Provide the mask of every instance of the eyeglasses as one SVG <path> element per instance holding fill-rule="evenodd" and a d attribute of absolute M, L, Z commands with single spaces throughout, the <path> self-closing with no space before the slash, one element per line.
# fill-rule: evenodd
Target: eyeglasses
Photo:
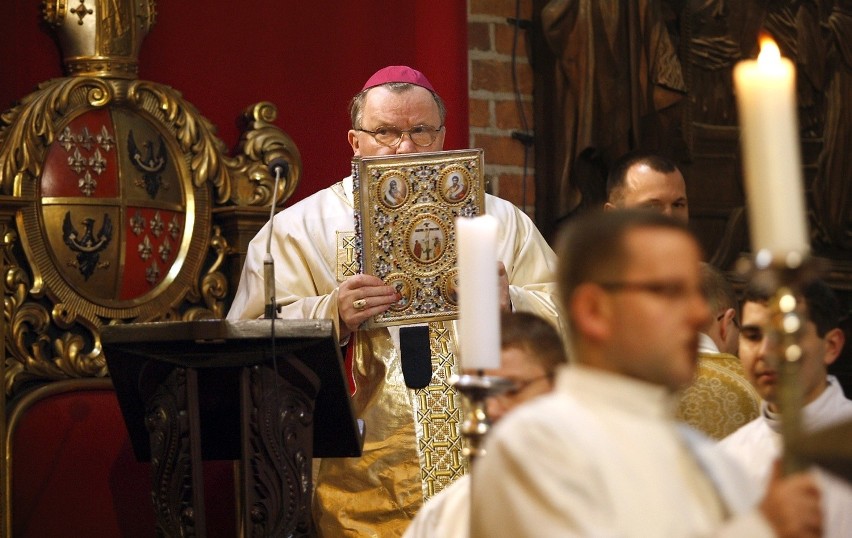
<path fill-rule="evenodd" d="M 511 398 L 515 397 L 522 392 L 528 387 L 534 383 L 546 379 L 552 379 L 553 374 L 544 374 L 539 376 L 524 380 L 513 380 L 511 388 L 510 388 L 499 395 L 504 397 Z"/>
<path fill-rule="evenodd" d="M 388 147 L 395 147 L 400 144 L 404 135 L 407 134 L 412 142 L 419 147 L 427 147 L 434 143 L 439 133 L 444 127 L 443 125 L 436 128 L 426 125 L 418 125 L 406 130 L 402 130 L 393 126 L 383 126 L 374 131 L 361 128 L 355 130 L 370 134 L 379 144 Z"/>
<path fill-rule="evenodd" d="M 703 296 L 703 292 L 700 287 L 695 286 L 691 286 L 683 282 L 673 281 L 653 281 L 639 282 L 616 281 L 596 283 L 597 285 L 610 292 L 622 292 L 626 291 L 650 293 L 669 300 L 680 300 L 695 294 Z"/>

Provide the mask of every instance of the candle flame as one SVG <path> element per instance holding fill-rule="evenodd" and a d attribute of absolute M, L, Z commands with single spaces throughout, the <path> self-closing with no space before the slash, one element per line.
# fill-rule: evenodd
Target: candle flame
<path fill-rule="evenodd" d="M 780 60 L 780 49 L 772 38 L 767 36 L 762 36 L 760 39 L 760 52 L 757 59 L 758 65 L 777 65 Z"/>

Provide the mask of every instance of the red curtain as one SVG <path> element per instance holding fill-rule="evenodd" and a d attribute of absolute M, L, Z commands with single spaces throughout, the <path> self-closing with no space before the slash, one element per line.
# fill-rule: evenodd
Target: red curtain
<path fill-rule="evenodd" d="M 175 0 L 157 1 L 158 19 L 142 46 L 139 78 L 167 84 L 178 90 L 218 127 L 220 138 L 231 148 L 238 142 L 237 118 L 246 106 L 261 101 L 272 101 L 280 112 L 276 124 L 292 137 L 303 155 L 304 177 L 292 201 L 302 198 L 348 174 L 351 151 L 345 138 L 349 126 L 347 102 L 377 68 L 392 64 L 407 64 L 424 71 L 448 105 L 447 150 L 468 147 L 468 111 L 466 3 L 455 0 L 404 0 L 397 2 L 352 2 L 346 1 L 304 2 L 272 0 L 186 2 Z M 0 20 L 0 109 L 6 109 L 45 80 L 63 75 L 59 50 L 41 19 L 39 0 L 14 0 L 14 6 Z"/>

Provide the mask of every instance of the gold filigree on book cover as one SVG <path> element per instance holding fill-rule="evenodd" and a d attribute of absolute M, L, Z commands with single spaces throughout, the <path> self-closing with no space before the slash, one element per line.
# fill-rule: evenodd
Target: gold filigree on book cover
<path fill-rule="evenodd" d="M 352 161 L 353 187 L 357 244 L 362 273 L 376 275 L 397 290 L 401 298 L 385 312 L 374 317 L 365 324 L 367 328 L 453 319 L 458 315 L 457 285 L 458 281 L 456 248 L 455 217 L 476 217 L 484 213 L 484 157 L 481 148 L 427 153 L 357 158 Z"/>

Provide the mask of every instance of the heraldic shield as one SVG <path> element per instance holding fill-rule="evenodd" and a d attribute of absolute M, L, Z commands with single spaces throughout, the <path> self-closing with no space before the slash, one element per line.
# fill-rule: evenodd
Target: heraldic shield
<path fill-rule="evenodd" d="M 86 111 L 59 128 L 59 136 L 48 148 L 38 192 L 43 237 L 29 239 L 29 245 L 42 245 L 52 261 L 46 268 L 56 268 L 56 275 L 47 270 L 45 278 L 64 303 L 82 313 L 92 308 L 99 316 L 120 317 L 137 316 L 144 306 L 158 303 L 157 296 L 162 293 L 181 271 L 192 243 L 193 229 L 206 229 L 203 222 L 196 222 L 197 210 L 209 204 L 206 189 L 191 189 L 191 182 L 182 180 L 189 175 L 186 164 L 174 147 L 170 136 L 140 114 L 123 108 Z M 175 298 L 165 298 L 166 305 Z"/>
<path fill-rule="evenodd" d="M 210 227 L 209 217 L 210 195 L 208 186 L 194 187 L 188 166 L 172 134 L 142 112 L 115 105 L 107 108 L 87 108 L 56 126 L 57 137 L 47 148 L 40 181 L 20 183 L 21 195 L 37 202 L 21 212 L 22 243 L 33 263 L 36 282 L 42 280 L 47 290 L 70 316 L 82 318 L 97 326 L 99 319 L 151 318 L 166 310 L 189 289 L 185 286 L 173 286 L 179 280 L 189 283 L 195 280 L 200 269 Z"/>

